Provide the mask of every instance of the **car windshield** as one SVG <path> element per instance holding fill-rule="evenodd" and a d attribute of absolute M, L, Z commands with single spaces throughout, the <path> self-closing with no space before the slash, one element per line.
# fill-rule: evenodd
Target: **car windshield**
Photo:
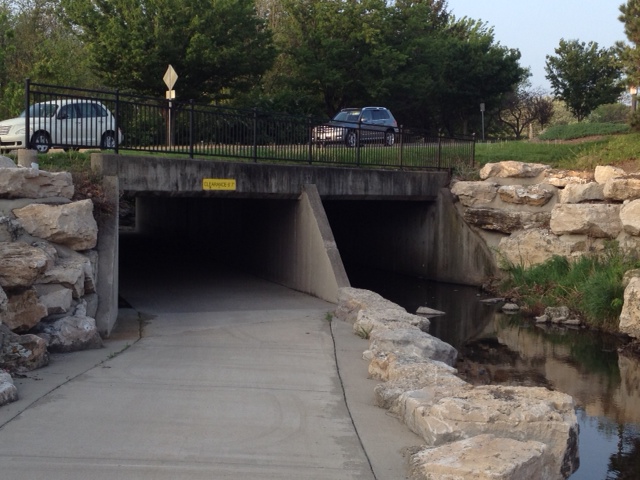
<path fill-rule="evenodd" d="M 29 113 L 30 117 L 39 117 L 44 118 L 53 116 L 58 108 L 58 104 L 45 103 L 33 104 L 29 109 Z M 26 117 L 26 111 L 23 111 L 18 117 Z"/>
<path fill-rule="evenodd" d="M 360 110 L 350 110 L 346 111 L 341 111 L 332 119 L 337 121 L 352 122 L 357 122 L 360 115 Z"/>

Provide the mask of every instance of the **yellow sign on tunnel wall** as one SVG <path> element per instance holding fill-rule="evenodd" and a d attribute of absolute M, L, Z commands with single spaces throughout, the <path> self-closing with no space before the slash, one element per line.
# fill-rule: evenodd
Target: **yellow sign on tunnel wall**
<path fill-rule="evenodd" d="M 236 179 L 223 179 L 205 178 L 202 182 L 202 186 L 203 190 L 219 190 L 236 191 Z"/>

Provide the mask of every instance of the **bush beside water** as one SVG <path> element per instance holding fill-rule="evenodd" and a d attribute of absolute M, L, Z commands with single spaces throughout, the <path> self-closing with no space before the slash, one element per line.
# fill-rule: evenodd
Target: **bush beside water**
<path fill-rule="evenodd" d="M 501 293 L 519 303 L 528 314 L 541 315 L 548 306 L 566 305 L 571 311 L 579 316 L 591 327 L 612 331 L 616 331 L 623 304 L 624 289 L 622 285 L 622 279 L 625 272 L 635 268 L 640 268 L 640 258 L 637 253 L 623 252 L 616 242 L 609 242 L 602 252 L 584 255 L 577 259 L 568 259 L 564 257 L 556 256 L 541 264 L 528 268 L 513 264 L 505 265 L 508 277 L 500 286 Z"/>

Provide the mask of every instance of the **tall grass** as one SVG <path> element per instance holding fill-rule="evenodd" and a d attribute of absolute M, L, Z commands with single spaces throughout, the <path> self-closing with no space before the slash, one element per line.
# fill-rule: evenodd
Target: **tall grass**
<path fill-rule="evenodd" d="M 581 317 L 589 326 L 615 331 L 622 308 L 624 291 L 621 280 L 626 271 L 640 267 L 640 258 L 637 253 L 623 252 L 615 241 L 607 244 L 603 252 L 584 255 L 577 259 L 573 260 L 558 256 L 553 257 L 546 262 L 526 269 L 519 265 L 507 265 L 508 278 L 501 285 L 502 293 L 517 300 L 527 312 L 533 315 L 541 315 L 547 306 L 566 305 L 573 312 Z"/>
<path fill-rule="evenodd" d="M 551 126 L 538 137 L 542 140 L 568 140 L 582 138 L 590 136 L 609 135 L 613 134 L 626 133 L 630 131 L 630 125 L 623 123 L 595 123 L 581 122 L 567 125 L 559 125 Z"/>
<path fill-rule="evenodd" d="M 623 162 L 634 161 L 640 159 L 640 134 L 635 133 L 611 135 L 605 137 L 577 142 L 553 141 L 515 141 L 496 143 L 480 143 L 476 145 L 476 164 L 481 165 L 509 160 L 546 164 L 555 168 L 574 169 L 593 169 L 598 165 L 613 165 Z"/>

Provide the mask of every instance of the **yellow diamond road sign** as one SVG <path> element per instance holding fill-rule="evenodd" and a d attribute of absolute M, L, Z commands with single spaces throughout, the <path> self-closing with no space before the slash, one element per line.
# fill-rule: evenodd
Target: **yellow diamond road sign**
<path fill-rule="evenodd" d="M 171 65 L 169 65 L 167 70 L 164 75 L 163 79 L 168 88 L 168 90 L 173 90 L 173 88 L 177 80 L 178 76 L 177 74 Z"/>

